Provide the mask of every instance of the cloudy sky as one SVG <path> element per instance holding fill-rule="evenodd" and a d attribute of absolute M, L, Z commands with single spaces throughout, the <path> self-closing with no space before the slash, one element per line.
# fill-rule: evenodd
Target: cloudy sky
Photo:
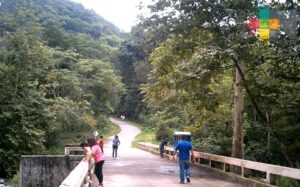
<path fill-rule="evenodd" d="M 84 7 L 88 9 L 92 9 L 107 20 L 111 22 L 121 29 L 127 32 L 129 32 L 132 26 L 135 25 L 137 19 L 137 15 L 141 13 L 145 13 L 145 11 L 140 11 L 138 7 L 141 1 L 143 5 L 147 5 L 151 3 L 153 1 L 151 0 L 71 0 L 78 3 L 81 3 Z"/>
<path fill-rule="evenodd" d="M 147 12 L 145 9 L 141 11 L 138 7 L 141 2 L 144 6 L 146 5 L 153 4 L 152 1 L 154 0 L 71 0 L 78 3 L 81 3 L 84 7 L 88 9 L 92 9 L 107 20 L 111 22 L 124 31 L 129 32 L 131 28 L 137 21 L 137 15 L 141 13 L 145 14 Z M 276 0 L 275 1 L 284 2 L 287 0 Z M 266 0 L 266 2 L 271 2 L 271 0 Z M 292 1 L 296 2 L 299 0 L 294 0 Z"/>

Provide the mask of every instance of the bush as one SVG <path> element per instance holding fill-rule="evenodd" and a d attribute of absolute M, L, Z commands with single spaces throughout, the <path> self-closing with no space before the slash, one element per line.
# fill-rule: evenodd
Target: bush
<path fill-rule="evenodd" d="M 172 139 L 172 130 L 168 127 L 166 125 L 160 124 L 157 128 L 156 134 L 155 139 L 156 137 L 156 140 L 160 141 L 165 138 L 169 138 L 169 140 Z"/>
<path fill-rule="evenodd" d="M 300 185 L 300 181 L 294 179 L 283 177 L 278 177 L 276 183 L 278 187 L 299 187 Z"/>
<path fill-rule="evenodd" d="M 18 172 L 11 178 L 10 183 L 10 185 L 8 186 L 13 187 L 18 187 L 19 185 L 19 172 Z"/>

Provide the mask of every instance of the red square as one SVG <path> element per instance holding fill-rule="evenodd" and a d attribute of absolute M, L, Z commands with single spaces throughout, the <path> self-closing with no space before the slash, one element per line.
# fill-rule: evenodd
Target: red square
<path fill-rule="evenodd" d="M 258 18 L 253 18 L 249 19 L 249 28 L 250 30 L 254 30 L 259 28 L 259 22 Z"/>

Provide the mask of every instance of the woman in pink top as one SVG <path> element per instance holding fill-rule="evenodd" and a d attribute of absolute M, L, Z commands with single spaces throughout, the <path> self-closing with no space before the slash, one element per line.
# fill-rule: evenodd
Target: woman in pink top
<path fill-rule="evenodd" d="M 104 156 L 100 148 L 97 144 L 96 140 L 92 138 L 91 138 L 87 140 L 91 148 L 91 152 L 95 161 L 95 168 L 94 172 L 98 179 L 100 187 L 104 186 L 103 185 L 103 174 L 102 170 L 104 162 L 105 161 Z"/>

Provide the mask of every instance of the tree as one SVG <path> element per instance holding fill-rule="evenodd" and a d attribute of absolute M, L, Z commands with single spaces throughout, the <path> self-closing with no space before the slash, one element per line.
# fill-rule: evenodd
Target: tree
<path fill-rule="evenodd" d="M 30 10 L 30 3 L 22 2 L 21 6 L 18 10 L 16 17 L 17 18 L 14 30 L 6 35 L 1 40 L 2 47 L 0 52 L 1 72 L 3 82 L 1 88 L 1 107 L 0 118 L 1 120 L 0 131 L 3 136 L 0 142 L 1 148 L 0 154 L 1 162 L 0 164 L 6 174 L 10 175 L 14 174 L 18 165 L 18 159 L 21 154 L 42 153 L 45 149 L 44 143 L 47 131 L 49 128 L 49 115 L 43 110 L 48 104 L 48 100 L 44 98 L 44 93 L 40 88 L 43 81 L 42 75 L 51 65 L 51 61 L 49 61 L 49 54 L 46 47 L 42 43 L 39 37 L 39 27 Z"/>
<path fill-rule="evenodd" d="M 124 115 L 130 119 L 137 120 L 140 112 L 141 112 L 141 107 L 142 97 L 139 88 L 137 77 L 137 73 L 135 67 L 135 63 L 137 64 L 144 59 L 145 55 L 143 50 L 132 44 L 131 45 L 130 40 L 123 43 L 122 44 L 119 51 L 118 56 L 117 66 L 120 71 L 120 75 L 122 76 L 122 81 L 125 85 L 126 91 L 121 98 L 121 102 L 118 106 L 116 111 L 116 115 Z"/>
<path fill-rule="evenodd" d="M 107 116 L 112 113 L 123 87 L 120 78 L 116 73 L 111 61 L 115 58 L 116 46 L 121 39 L 118 32 L 112 25 L 93 13 L 84 10 L 81 5 L 76 6 L 72 3 L 65 1 L 48 1 L 13 0 L 1 2 L 0 11 L 0 47 L 0 132 L 3 136 L 0 141 L 0 177 L 12 176 L 17 171 L 20 155 L 25 154 L 48 154 L 58 147 L 70 142 L 68 135 L 71 134 L 70 139 L 78 142 L 85 138 L 82 132 L 89 132 L 98 129 L 105 133 L 111 128 Z M 84 25 L 89 25 L 87 21 L 98 25 L 102 20 L 107 29 L 100 34 L 109 35 L 109 33 L 115 33 L 114 37 L 98 38 L 99 32 L 92 36 L 88 33 L 90 28 L 84 28 L 83 33 L 66 32 L 58 22 L 66 17 L 72 20 L 72 16 L 80 18 L 71 21 L 78 21 Z M 68 14 L 60 15 L 59 9 Z"/>
<path fill-rule="evenodd" d="M 279 40 L 274 42 L 269 46 L 265 46 L 254 36 L 248 35 L 244 22 L 254 15 L 258 8 L 256 1 L 204 1 L 206 0 L 192 1 L 164 0 L 158 2 L 150 7 L 153 15 L 149 18 L 142 21 L 147 26 L 147 30 L 150 38 L 162 43 L 154 51 L 151 55 L 151 61 L 153 68 L 151 75 L 152 81 L 144 90 L 147 98 L 162 101 L 186 101 L 185 102 L 192 101 L 205 110 L 198 111 L 201 117 L 189 121 L 190 126 L 197 124 L 203 125 L 210 119 L 201 113 L 212 113 L 212 117 L 218 114 L 213 114 L 219 106 L 225 105 L 219 101 L 220 98 L 214 99 L 217 90 L 209 89 L 211 84 L 216 81 L 216 77 L 221 77 L 227 73 L 231 68 L 235 67 L 239 79 L 244 82 L 246 94 L 245 101 L 252 103 L 260 118 L 260 122 L 272 136 L 273 140 L 277 142 L 288 164 L 292 165 L 292 160 L 288 154 L 288 149 L 281 135 L 276 132 L 281 129 L 276 127 L 266 118 L 267 108 L 264 109 L 260 106 L 267 106 L 260 100 L 260 96 L 279 93 L 276 91 L 259 90 L 253 85 L 256 85 L 250 75 L 265 64 L 269 64 L 271 59 L 275 62 L 280 64 L 280 61 L 295 62 L 299 62 L 299 58 L 294 55 L 294 49 L 300 47 L 294 43 L 291 44 L 286 35 L 282 35 Z M 243 142 L 242 133 L 243 128 L 239 128 L 234 132 L 234 136 L 237 141 L 233 144 L 232 157 L 242 157 L 242 146 Z M 269 6 L 279 7 L 283 10 L 290 8 L 291 2 L 284 4 L 273 2 Z M 195 84 L 190 83 L 192 79 L 198 79 L 201 84 L 200 88 Z M 184 97 L 192 93 L 200 97 Z M 247 71 L 243 72 L 244 68 L 239 65 L 243 62 Z M 238 120 L 237 127 L 240 127 L 242 121 Z M 287 65 L 285 70 L 293 72 Z M 267 81 L 255 80 L 259 82 L 269 83 Z M 186 105 L 180 105 L 176 104 L 182 108 L 186 107 Z M 240 113 L 238 119 L 242 119 L 241 112 Z M 194 69 L 188 69 L 190 64 Z M 186 89 L 191 84 L 192 89 Z M 295 120 L 292 126 L 298 123 Z M 279 76 L 274 79 L 280 80 Z M 226 103 L 230 103 L 230 98 Z M 289 48 L 286 44 L 290 43 Z M 274 102 L 275 98 L 270 99 Z M 268 74 L 270 77 L 274 74 Z M 280 101 L 281 104 L 286 101 Z M 197 89 L 201 89 L 200 93 Z M 252 93 L 260 93 L 255 95 Z"/>

